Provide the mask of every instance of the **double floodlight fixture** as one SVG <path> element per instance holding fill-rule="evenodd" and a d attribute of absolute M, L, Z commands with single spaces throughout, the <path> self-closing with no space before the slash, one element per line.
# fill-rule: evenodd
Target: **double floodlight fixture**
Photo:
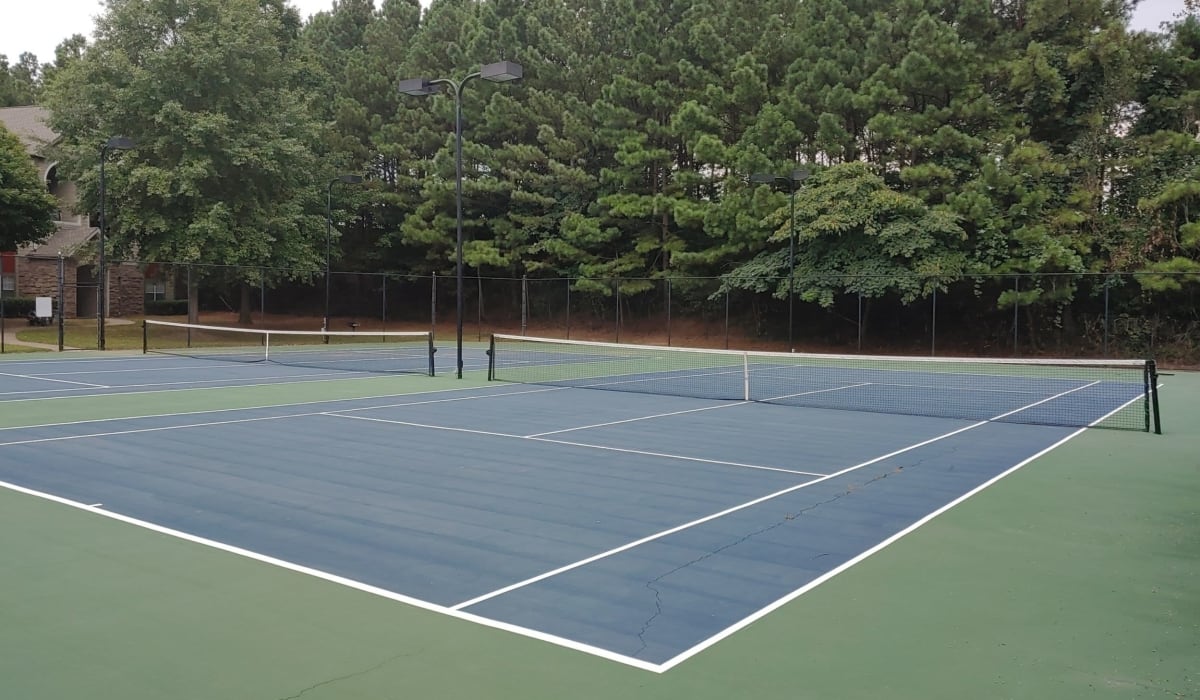
<path fill-rule="evenodd" d="M 523 76 L 522 65 L 508 61 L 501 61 L 482 66 L 479 71 L 470 73 L 460 80 L 442 78 L 438 79 L 416 78 L 399 81 L 397 88 L 399 93 L 412 96 L 428 96 L 437 93 L 439 86 L 446 86 L 454 100 L 455 108 L 455 191 L 456 213 L 456 274 L 457 378 L 462 379 L 464 366 L 463 351 L 464 283 L 463 270 L 463 221 L 462 118 L 462 92 L 467 83 L 477 78 L 491 82 L 504 83 L 520 80 Z"/>
<path fill-rule="evenodd" d="M 482 66 L 478 73 L 469 76 L 463 83 L 473 77 L 477 77 L 490 82 L 504 83 L 519 80 L 523 77 L 523 67 L 519 64 L 507 60 Z M 425 78 L 415 78 L 398 81 L 398 93 L 413 96 L 428 96 L 436 93 L 439 84 L 450 82 Z M 453 86 L 457 91 L 457 86 Z"/>

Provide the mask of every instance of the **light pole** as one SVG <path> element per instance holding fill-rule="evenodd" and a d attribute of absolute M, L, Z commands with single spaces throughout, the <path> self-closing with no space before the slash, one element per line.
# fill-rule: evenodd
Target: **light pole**
<path fill-rule="evenodd" d="M 325 269 L 324 312 L 322 328 L 323 332 L 328 330 L 329 320 L 331 276 L 331 231 L 332 227 L 331 204 L 332 188 L 336 183 L 357 184 L 364 180 L 361 176 L 350 174 L 344 174 L 329 180 L 327 187 L 327 198 L 326 219 L 327 225 L 326 236 Z"/>
<path fill-rule="evenodd" d="M 781 183 L 789 186 L 790 202 L 790 227 L 788 264 L 789 268 L 788 291 L 788 343 L 791 351 L 795 352 L 794 335 L 794 279 L 796 236 L 795 197 L 800 185 L 809 175 L 808 169 L 801 167 L 793 170 L 789 175 L 785 176 L 766 173 L 756 173 L 751 176 L 751 181 L 756 183 L 769 184 Z"/>
<path fill-rule="evenodd" d="M 463 371 L 463 327 L 464 305 L 463 255 L 462 166 L 462 90 L 471 79 L 480 78 L 493 82 L 508 82 L 518 80 L 524 75 L 522 66 L 514 62 L 503 61 L 482 66 L 478 72 L 470 73 L 461 80 L 417 78 L 399 81 L 398 90 L 403 95 L 424 96 L 434 94 L 436 86 L 445 85 L 455 100 L 456 214 L 457 237 L 456 244 L 457 307 L 456 311 L 457 331 L 457 378 L 461 379 Z"/>
<path fill-rule="evenodd" d="M 112 136 L 101 146 L 100 155 L 99 207 L 100 218 L 97 271 L 98 275 L 97 296 L 97 338 L 99 350 L 105 350 L 106 346 L 105 329 L 105 320 L 107 289 L 107 274 L 105 256 L 105 245 L 107 223 L 105 211 L 106 186 L 105 171 L 105 161 L 110 150 L 128 150 L 133 148 L 137 145 L 132 139 L 122 136 Z"/>

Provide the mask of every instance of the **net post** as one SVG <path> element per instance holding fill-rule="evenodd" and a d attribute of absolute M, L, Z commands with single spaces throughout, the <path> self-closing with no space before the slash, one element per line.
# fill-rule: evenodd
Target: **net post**
<path fill-rule="evenodd" d="M 143 319 L 142 326 L 142 348 L 143 354 L 148 354 L 148 331 L 149 325 L 147 321 Z"/>
<path fill-rule="evenodd" d="M 263 333 L 264 361 L 270 361 L 270 332 L 268 331 Z M 326 335 L 326 343 L 328 338 Z"/>
<path fill-rule="evenodd" d="M 432 332 L 428 336 L 428 375 L 432 377 L 435 376 L 435 355 L 436 351 Z"/>
<path fill-rule="evenodd" d="M 495 381 L 495 334 L 492 334 L 490 338 L 489 345 L 487 352 L 488 358 L 488 373 L 487 377 L 488 381 Z"/>
<path fill-rule="evenodd" d="M 743 366 L 743 398 L 746 402 L 751 400 L 750 387 L 749 354 L 748 352 L 742 352 Z"/>
<path fill-rule="evenodd" d="M 1158 376 L 1156 364 L 1155 360 L 1147 360 L 1145 373 L 1149 400 L 1146 430 L 1150 430 L 1150 420 L 1152 415 L 1153 423 L 1153 430 L 1155 434 L 1162 435 L 1159 403 L 1158 384 Z"/>

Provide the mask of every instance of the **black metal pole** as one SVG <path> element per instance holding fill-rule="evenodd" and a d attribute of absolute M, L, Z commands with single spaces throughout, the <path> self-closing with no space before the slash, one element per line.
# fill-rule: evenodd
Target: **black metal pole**
<path fill-rule="evenodd" d="M 463 248 L 463 218 L 462 195 L 463 183 L 462 160 L 462 88 L 466 80 L 461 83 L 451 82 L 455 105 L 456 179 L 456 253 L 457 301 L 457 342 L 456 377 L 461 380 L 463 372 L 463 327 L 464 305 Z"/>
<path fill-rule="evenodd" d="M 935 283 L 932 293 L 931 331 L 931 357 L 936 355 L 936 331 L 937 309 L 937 287 Z"/>
<path fill-rule="evenodd" d="M 105 304 L 106 290 L 105 247 L 106 223 L 105 205 L 106 189 L 105 164 L 108 148 L 107 144 L 101 147 L 100 162 L 99 201 L 99 225 L 97 279 L 97 344 L 99 350 L 105 350 L 106 343 L 105 332 Z"/>
<path fill-rule="evenodd" d="M 1110 277 L 1106 275 L 1104 283 L 1104 303 L 1103 336 L 1103 355 L 1106 359 L 1108 355 L 1109 326 L 1110 318 L 1110 299 L 1109 295 L 1110 285 Z"/>
<path fill-rule="evenodd" d="M 65 304 L 65 272 L 64 257 L 61 251 L 59 251 L 57 265 L 57 294 L 58 298 L 57 319 L 57 341 L 58 351 L 63 351 L 65 346 L 65 326 L 64 322 Z"/>
<path fill-rule="evenodd" d="M 327 186 L 326 231 L 325 272 L 324 306 L 322 331 L 329 331 L 329 318 L 331 271 L 330 265 L 331 257 L 331 200 L 332 188 L 337 179 L 329 181 Z M 324 340 L 327 344 L 329 340 L 327 335 Z"/>
<path fill-rule="evenodd" d="M 671 303 L 672 297 L 672 287 L 670 278 L 666 278 L 666 298 L 667 330 L 667 345 L 672 346 L 671 328 L 672 314 L 672 307 Z"/>
<path fill-rule="evenodd" d="M 795 352 L 793 325 L 794 321 L 794 279 L 796 236 L 795 204 L 797 184 L 793 178 L 791 182 L 790 213 L 791 219 L 791 229 L 789 239 L 789 270 L 788 293 L 788 340 L 790 352 Z"/>
<path fill-rule="evenodd" d="M 1019 283 L 1020 279 L 1019 275 L 1014 277 L 1014 294 L 1013 341 L 1013 356 L 1018 355 L 1018 335 L 1019 313 Z"/>

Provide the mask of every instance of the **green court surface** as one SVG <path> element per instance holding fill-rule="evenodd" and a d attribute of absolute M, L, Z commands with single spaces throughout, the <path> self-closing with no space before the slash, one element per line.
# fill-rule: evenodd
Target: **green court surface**
<path fill-rule="evenodd" d="M 660 675 L 413 607 L 9 489 L 0 490 L 0 697 L 24 700 L 61 698 L 330 700 L 404 698 L 639 698 L 706 700 L 721 698 L 1200 698 L 1200 402 L 1200 374 L 1180 373 L 1162 378 L 1163 435 L 1092 429 L 949 510 L 907 536 L 746 628 Z M 299 402 L 321 397 L 386 394 L 400 386 L 424 390 L 471 384 L 448 377 L 354 380 L 325 384 L 179 391 L 42 402 L 36 410 L 1 407 L 0 426 L 67 420 Z"/>

